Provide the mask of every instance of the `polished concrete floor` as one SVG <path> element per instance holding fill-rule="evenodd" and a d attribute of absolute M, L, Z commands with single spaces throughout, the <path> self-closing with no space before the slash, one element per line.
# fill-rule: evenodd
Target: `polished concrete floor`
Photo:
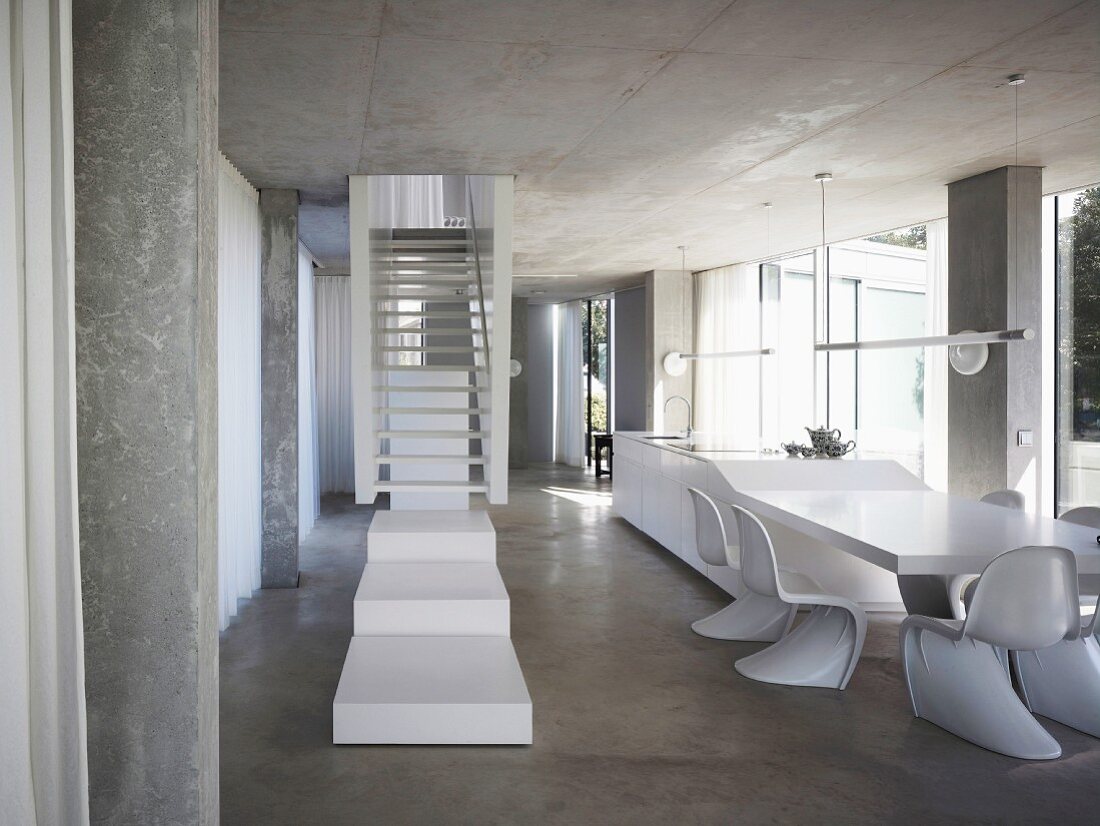
<path fill-rule="evenodd" d="M 732 659 L 760 649 L 761 644 L 712 641 L 692 634 L 688 624 L 727 602 L 722 592 L 618 517 L 610 509 L 610 483 L 563 467 L 542 466 L 514 473 L 511 504 L 490 509 L 498 534 L 499 565 L 511 595 L 512 634 L 534 704 L 535 745 L 528 747 L 332 747 L 331 704 L 352 629 L 352 599 L 365 559 L 365 535 L 372 511 L 343 499 L 326 500 L 323 516 L 302 549 L 300 589 L 258 592 L 223 636 L 221 651 L 221 793 L 223 822 L 230 824 L 500 824 L 783 823 L 1098 822 L 1100 818 L 1100 742 L 1044 720 L 1065 751 L 1060 761 L 1028 763 L 985 752 L 911 716 L 902 684 L 897 649 L 897 615 L 874 615 L 862 660 L 846 692 L 770 686 L 751 682 L 733 672 Z"/>

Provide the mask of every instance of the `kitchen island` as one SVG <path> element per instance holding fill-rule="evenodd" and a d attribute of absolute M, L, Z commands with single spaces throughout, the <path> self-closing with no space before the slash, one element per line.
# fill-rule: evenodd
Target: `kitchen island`
<path fill-rule="evenodd" d="M 894 460 L 861 458 L 858 453 L 839 460 L 790 458 L 785 455 L 733 449 L 720 440 L 697 434 L 690 440 L 642 432 L 621 432 L 614 435 L 613 507 L 619 515 L 735 597 L 741 590 L 740 574 L 730 568 L 709 565 L 700 558 L 695 545 L 694 515 L 687 489 L 696 488 L 721 501 L 746 504 L 739 492 L 757 490 L 823 491 L 862 490 L 927 491 L 928 487 Z M 831 593 L 849 598 L 871 611 L 904 611 L 896 577 L 892 572 L 759 514 L 771 534 L 779 562 L 809 575 Z M 727 535 L 735 542 L 736 530 L 731 517 L 727 522 Z"/>

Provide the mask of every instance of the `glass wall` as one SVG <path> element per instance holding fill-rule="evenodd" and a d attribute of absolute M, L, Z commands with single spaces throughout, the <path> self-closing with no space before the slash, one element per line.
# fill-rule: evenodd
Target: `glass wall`
<path fill-rule="evenodd" d="M 766 262 L 759 266 L 760 345 L 777 349 L 774 356 L 761 357 L 758 387 L 735 387 L 738 402 L 759 411 L 759 443 L 762 448 L 777 448 L 782 441 L 807 442 L 806 426 L 826 425 L 841 430 L 845 439 L 855 439 L 862 456 L 896 459 L 918 476 L 927 477 L 925 456 L 930 422 L 926 421 L 926 382 L 934 383 L 934 402 L 944 410 L 934 424 L 938 431 L 946 428 L 946 353 L 918 348 L 818 353 L 814 343 L 876 340 L 938 334 L 946 320 L 946 222 L 935 222 L 828 246 L 827 257 L 817 250 Z M 734 315 L 701 303 L 699 325 L 730 318 Z M 823 259 L 828 261 L 828 279 L 819 278 Z M 945 451 L 946 432 L 937 446 L 937 451 Z"/>
<path fill-rule="evenodd" d="M 591 465 L 593 453 L 593 434 L 604 434 L 609 432 L 608 424 L 611 420 L 610 327 L 611 299 L 590 299 L 582 302 L 582 339 L 585 397 L 584 401 L 585 419 L 585 454 L 587 463 Z"/>
<path fill-rule="evenodd" d="M 1056 282 L 1056 443 L 1055 488 L 1056 509 L 1059 514 L 1071 507 L 1100 504 L 1100 185 L 1054 197 L 1054 247 Z"/>

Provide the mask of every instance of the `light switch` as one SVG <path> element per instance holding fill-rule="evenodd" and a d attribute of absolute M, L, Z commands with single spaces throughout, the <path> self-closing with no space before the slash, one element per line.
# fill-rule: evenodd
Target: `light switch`
<path fill-rule="evenodd" d="M 1023 447 L 1033 447 L 1033 430 L 1018 430 L 1018 446 Z"/>

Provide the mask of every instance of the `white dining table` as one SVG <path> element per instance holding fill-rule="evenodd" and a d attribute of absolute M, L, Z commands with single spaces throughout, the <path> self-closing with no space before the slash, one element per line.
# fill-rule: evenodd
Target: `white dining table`
<path fill-rule="evenodd" d="M 947 610 L 945 576 L 980 573 L 991 559 L 1008 550 L 1029 545 L 1056 545 L 1073 551 L 1081 574 L 1100 574 L 1100 546 L 1096 529 L 928 490 L 737 490 L 732 493 L 734 502 L 760 515 L 896 574 L 909 612 L 943 616 Z"/>

